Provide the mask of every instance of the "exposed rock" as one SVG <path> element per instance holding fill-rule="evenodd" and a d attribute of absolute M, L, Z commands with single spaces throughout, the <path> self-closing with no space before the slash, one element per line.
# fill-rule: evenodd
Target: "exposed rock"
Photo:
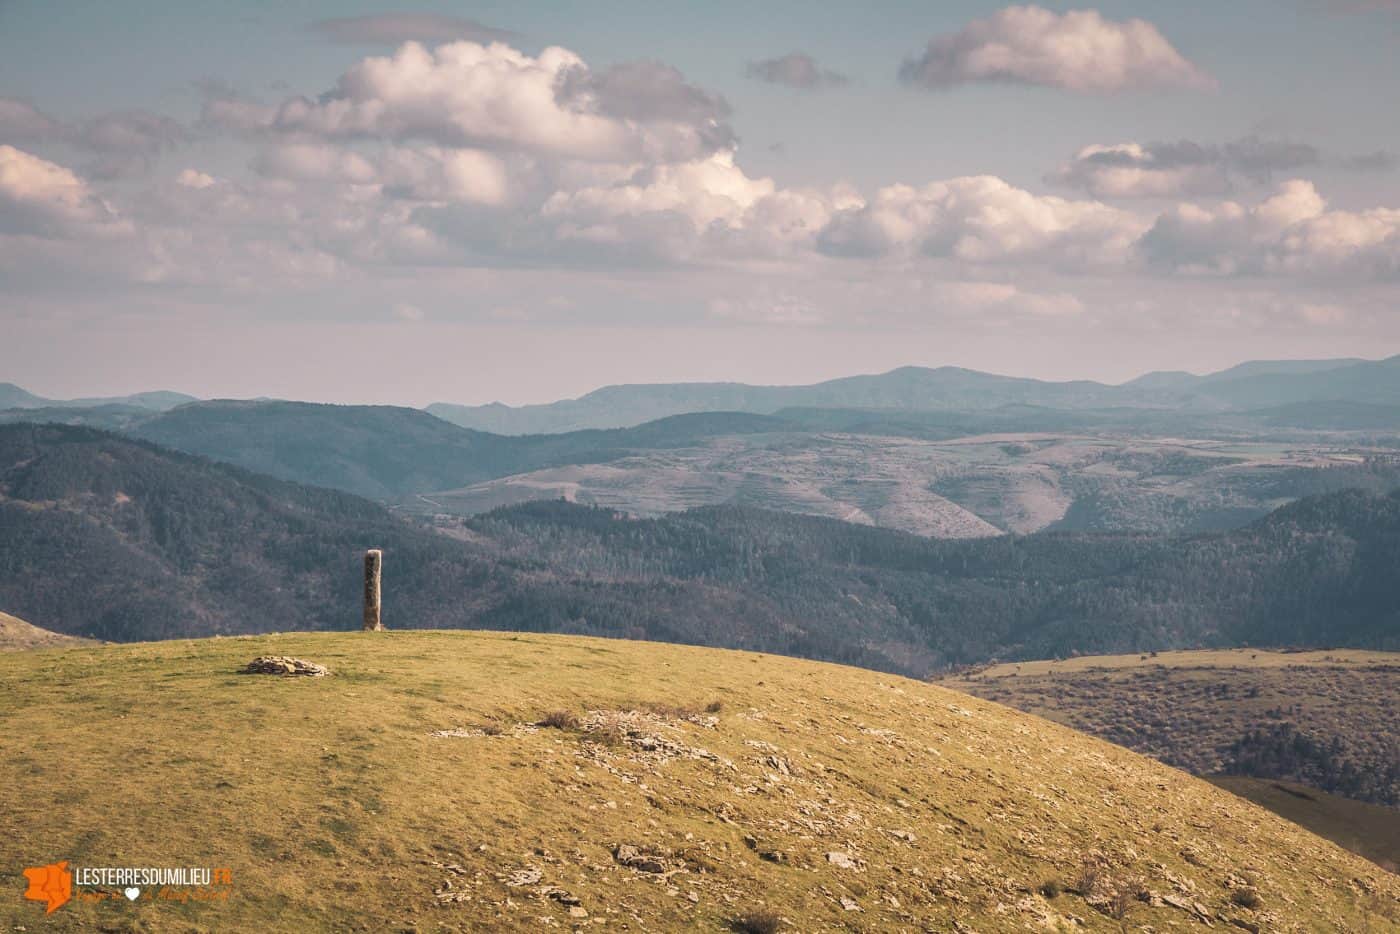
<path fill-rule="evenodd" d="M 621 844 L 614 850 L 614 858 L 620 864 L 644 872 L 660 874 L 667 872 L 666 863 L 659 857 L 644 852 L 635 845 Z"/>
<path fill-rule="evenodd" d="M 329 669 L 319 664 L 288 656 L 262 656 L 252 660 L 242 669 L 242 673 L 252 674 L 293 675 L 320 677 L 329 673 Z"/>
<path fill-rule="evenodd" d="M 541 894 L 566 906 L 576 906 L 581 904 L 581 899 L 577 896 L 564 889 L 553 886 L 547 886 L 541 890 Z"/>
<path fill-rule="evenodd" d="M 846 853 L 838 851 L 826 852 L 825 857 L 828 862 L 836 867 L 844 869 L 857 870 L 861 868 L 860 862 Z"/>
<path fill-rule="evenodd" d="M 543 875 L 542 870 L 536 867 L 527 867 L 513 872 L 506 880 L 507 885 L 517 887 L 536 884 L 540 882 Z"/>

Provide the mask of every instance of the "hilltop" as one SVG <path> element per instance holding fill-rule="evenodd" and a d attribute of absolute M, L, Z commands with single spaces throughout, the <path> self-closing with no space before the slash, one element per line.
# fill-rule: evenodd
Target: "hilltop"
<path fill-rule="evenodd" d="M 1196 928 L 1211 923 L 1258 931 L 1369 931 L 1400 923 L 1400 879 L 1251 804 L 1158 763 L 1039 719 L 924 683 L 833 665 L 713 650 L 592 639 L 476 633 L 394 632 L 383 634 L 301 634 L 8 654 L 0 658 L 0 809 L 18 816 L 0 842 L 5 873 L 63 858 L 75 865 L 232 866 L 233 886 L 227 902 L 71 902 L 44 922 L 45 929 L 78 930 L 106 924 L 140 929 L 477 930 L 592 929 L 594 922 L 640 930 L 758 930 L 774 914 L 776 931 Z M 330 666 L 328 678 L 285 679 L 237 674 L 249 658 L 289 654 Z M 37 924 L 41 909 L 12 888 L 0 905 L 6 926 Z"/>

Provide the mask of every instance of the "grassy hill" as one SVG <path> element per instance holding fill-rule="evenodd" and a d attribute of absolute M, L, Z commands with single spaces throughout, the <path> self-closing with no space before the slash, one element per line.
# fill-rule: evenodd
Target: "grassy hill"
<path fill-rule="evenodd" d="M 1298 783 L 1244 776 L 1210 776 L 1211 783 L 1256 803 L 1351 851 L 1363 856 L 1394 873 L 1400 873 L 1400 809 L 1358 801 L 1331 794 Z"/>
<path fill-rule="evenodd" d="M 15 651 L 83 644 L 88 641 L 42 629 L 14 616 L 0 612 L 0 651 Z"/>
<path fill-rule="evenodd" d="M 1201 775 L 1224 773 L 1295 781 L 1357 799 L 1400 806 L 1400 654 L 1336 650 L 1290 653 L 1246 649 L 1215 652 L 1182 652 L 1003 664 L 943 681 L 947 685 L 1072 726 Z"/>
<path fill-rule="evenodd" d="M 0 814 L 11 815 L 0 838 L 0 871 L 14 879 L 21 868 L 67 858 L 75 866 L 230 866 L 233 882 L 227 901 L 73 901 L 45 920 L 14 886 L 0 900 L 0 922 L 50 930 L 537 930 L 544 928 L 719 931 L 1192 929 L 1206 922 L 1267 931 L 1384 930 L 1400 922 L 1400 880 L 1254 805 L 1163 765 L 1041 720 L 931 685 L 861 670 L 781 658 L 643 643 L 485 633 L 393 632 L 382 634 L 297 634 L 0 655 Z M 261 654 L 289 654 L 330 666 L 329 677 L 292 680 L 236 673 Z"/>

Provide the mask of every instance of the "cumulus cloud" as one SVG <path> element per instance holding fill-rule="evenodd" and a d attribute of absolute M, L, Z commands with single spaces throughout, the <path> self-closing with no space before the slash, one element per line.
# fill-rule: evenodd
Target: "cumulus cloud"
<path fill-rule="evenodd" d="M 850 81 L 846 75 L 832 70 L 822 68 L 810 55 L 800 52 L 793 52 L 783 56 L 748 62 L 744 73 L 749 78 L 775 84 L 779 84 L 803 90 L 812 90 L 845 85 Z"/>
<path fill-rule="evenodd" d="M 1238 176 L 1254 182 L 1267 182 L 1273 174 L 1317 163 L 1321 156 L 1316 148 L 1306 144 L 1249 137 L 1222 145 L 1204 144 L 1188 140 L 1171 142 L 1096 144 L 1085 147 L 1048 177 L 1051 182 L 1079 189 L 1100 198 L 1179 197 L 1227 194 Z"/>
<path fill-rule="evenodd" d="M 67 135 L 68 129 L 60 122 L 43 113 L 31 103 L 14 98 L 0 97 L 0 137 L 11 142 L 30 142 L 60 139 Z"/>
<path fill-rule="evenodd" d="M 474 20 L 444 14 L 400 12 L 352 17 L 323 19 L 310 25 L 312 30 L 333 41 L 349 44 L 379 44 L 398 45 L 406 41 L 441 42 L 468 40 L 479 42 L 505 41 L 514 38 L 514 33 L 484 25 Z"/>
<path fill-rule="evenodd" d="M 59 143 L 97 157 L 86 168 L 87 174 L 102 178 L 112 178 L 143 174 L 149 170 L 162 152 L 189 140 L 189 133 L 183 125 L 171 118 L 143 110 L 134 110 L 101 114 L 81 122 L 69 123 L 47 115 L 28 102 L 12 98 L 0 97 L 0 138 L 13 142 Z"/>
<path fill-rule="evenodd" d="M 87 182 L 69 169 L 8 145 L 0 145 L 0 233 L 32 235 L 47 238 L 68 238 L 112 236 L 127 233 L 130 229 L 109 205 L 93 193 Z"/>
<path fill-rule="evenodd" d="M 488 45 L 462 41 L 429 50 L 414 42 L 406 43 L 390 57 L 368 57 L 341 76 L 335 88 L 314 100 L 296 96 L 273 108 L 226 96 L 206 103 L 204 122 L 240 131 L 325 140 L 372 139 L 431 142 L 444 146 L 527 152 L 565 158 L 616 162 L 692 160 L 733 145 L 733 132 L 724 121 L 729 109 L 722 99 L 686 83 L 680 73 L 659 63 L 641 62 L 594 72 L 573 52 L 552 46 L 534 58 L 499 42 Z"/>
<path fill-rule="evenodd" d="M 1059 14 L 1038 6 L 1009 6 L 987 18 L 972 21 L 957 32 L 932 38 L 921 55 L 907 59 L 898 71 L 901 81 L 935 90 L 975 82 L 1005 82 L 1042 85 L 1080 92 L 1107 93 L 1136 89 L 1169 88 L 1205 89 L 1213 86 L 1213 80 L 1205 71 L 1182 56 L 1152 23 L 1139 19 L 1113 22 L 1092 9 Z"/>
<path fill-rule="evenodd" d="M 1036 195 L 992 176 L 955 178 L 918 187 L 897 184 L 880 189 L 868 203 L 839 211 L 818 237 L 818 247 L 829 255 L 874 257 L 891 255 L 943 257 L 974 263 L 1020 260 L 1044 261 L 1059 266 L 1096 266 L 1121 262 L 1147 225 L 1136 215 L 1095 202 Z"/>
<path fill-rule="evenodd" d="M 1400 271 L 1400 210 L 1381 208 L 1358 211 L 1330 210 L 1311 182 L 1297 179 L 1282 183 L 1273 195 L 1251 208 L 1229 200 L 1211 208 L 1185 203 L 1162 214 L 1138 245 L 1145 260 L 1152 266 L 1182 273 L 1204 275 L 1345 275 L 1360 278 L 1393 279 Z"/>
<path fill-rule="evenodd" d="M 379 176 L 375 168 L 363 155 L 340 147 L 323 144 L 293 143 L 271 146 L 261 151 L 251 164 L 254 170 L 265 176 L 301 181 L 323 181 L 356 184 L 373 184 Z"/>
<path fill-rule="evenodd" d="M 557 188 L 534 207 L 505 213 L 476 206 L 452 205 L 420 211 L 417 216 L 435 233 L 474 252 L 524 262 L 654 264 L 713 262 L 726 254 L 775 257 L 798 250 L 802 241 L 808 244 L 829 213 L 818 194 L 779 190 L 770 178 L 751 178 L 735 164 L 731 153 L 723 152 L 688 163 L 662 163 Z"/>
<path fill-rule="evenodd" d="M 168 117 L 140 110 L 98 116 L 79 125 L 69 141 L 79 148 L 98 154 L 98 159 L 89 167 L 90 174 L 110 178 L 143 174 L 149 171 L 160 153 L 189 141 L 189 133 L 182 124 Z"/>

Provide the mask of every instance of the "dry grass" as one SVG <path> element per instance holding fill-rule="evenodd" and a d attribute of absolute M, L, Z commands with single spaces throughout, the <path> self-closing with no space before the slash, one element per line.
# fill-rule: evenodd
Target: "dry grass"
<path fill-rule="evenodd" d="M 1217 776 L 1210 779 L 1212 783 L 1264 807 L 1372 861 L 1394 873 L 1400 873 L 1400 809 L 1350 800 L 1289 782 L 1234 776 Z"/>
<path fill-rule="evenodd" d="M 0 651 L 13 651 L 89 644 L 94 644 L 92 640 L 65 635 L 40 628 L 9 614 L 0 612 Z"/>
<path fill-rule="evenodd" d="M 948 930 L 1068 929 L 1120 931 L 1113 894 L 1140 878 L 1149 898 L 1125 907 L 1130 925 L 1166 930 L 1194 924 L 1189 913 L 1153 897 L 1182 894 L 1229 919 L 1247 910 L 1230 902 L 1231 881 L 1249 875 L 1275 930 L 1359 930 L 1384 924 L 1400 902 L 1400 881 L 1257 807 L 1164 766 L 1037 719 L 933 686 L 874 672 L 775 657 L 656 644 L 499 633 L 392 632 L 290 635 L 54 650 L 0 655 L 0 786 L 0 875 L 64 858 L 76 865 L 204 865 L 232 867 L 235 891 L 227 903 L 70 903 L 48 918 L 14 886 L 0 898 L 0 929 L 191 931 L 537 930 L 602 922 L 608 930 L 722 930 L 756 906 L 787 919 L 783 930 Z M 236 675 L 250 657 L 287 654 L 326 664 L 333 675 L 317 680 Z M 1035 892 L 1044 880 L 1073 878 L 1089 863 L 1104 868 L 1103 907 L 1066 891 L 1053 901 Z M 598 744 L 590 730 L 607 717 L 639 725 L 617 745 Z M 575 729 L 534 727 L 548 711 L 577 711 Z M 692 720 L 654 713 L 701 710 L 718 697 L 725 713 Z"/>

